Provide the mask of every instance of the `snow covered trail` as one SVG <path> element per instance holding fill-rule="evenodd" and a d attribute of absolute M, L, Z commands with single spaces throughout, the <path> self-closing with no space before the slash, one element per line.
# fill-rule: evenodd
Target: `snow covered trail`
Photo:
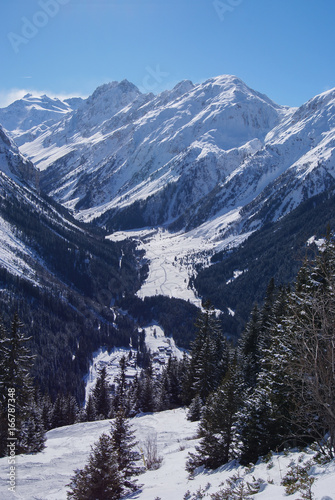
<path fill-rule="evenodd" d="M 195 437 L 198 423 L 187 421 L 185 409 L 177 409 L 153 414 L 140 415 L 132 419 L 131 423 L 135 431 L 139 449 L 145 449 L 145 442 L 148 436 L 157 436 L 158 455 L 162 456 L 163 460 L 160 469 L 146 472 L 138 477 L 138 481 L 142 486 L 139 491 L 127 497 L 138 500 L 154 500 L 158 497 L 162 500 L 182 500 L 187 490 L 194 494 L 199 488 L 206 489 L 209 499 L 211 494 L 219 491 L 225 481 L 235 475 L 250 483 L 258 479 L 262 484 L 260 491 L 252 497 L 256 500 L 281 500 L 287 498 L 285 488 L 280 484 L 289 466 L 312 458 L 312 453 L 302 453 L 297 451 L 284 454 L 273 454 L 269 462 L 261 462 L 250 469 L 239 466 L 234 462 L 225 465 L 214 471 L 201 470 L 191 480 L 185 470 L 188 452 L 194 450 L 198 441 Z M 16 457 L 16 493 L 8 492 L 9 466 L 7 457 L 0 458 L 0 496 L 2 500 L 66 500 L 67 485 L 75 469 L 83 467 L 86 463 L 91 447 L 103 432 L 109 433 L 111 421 L 105 420 L 67 426 L 51 430 L 47 434 L 46 450 L 35 455 L 24 455 Z M 315 500 L 335 500 L 335 460 L 323 466 L 313 466 L 312 473 L 316 480 L 312 488 Z M 298 500 L 301 496 L 301 491 L 289 496 L 290 500 Z"/>

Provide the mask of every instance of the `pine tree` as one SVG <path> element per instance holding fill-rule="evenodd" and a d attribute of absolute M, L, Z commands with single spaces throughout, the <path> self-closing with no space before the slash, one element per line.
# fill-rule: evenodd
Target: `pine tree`
<path fill-rule="evenodd" d="M 89 422 L 91 421 L 95 421 L 96 419 L 96 410 L 94 401 L 93 396 L 91 393 L 88 398 L 87 403 L 85 409 L 85 415 L 84 419 Z"/>
<path fill-rule="evenodd" d="M 196 395 L 191 402 L 187 415 L 187 419 L 191 421 L 195 421 L 200 420 L 202 411 L 203 409 L 203 402 L 199 395 Z"/>
<path fill-rule="evenodd" d="M 152 369 L 150 369 L 151 363 L 149 366 L 141 376 L 139 380 L 139 405 L 140 411 L 145 412 L 152 412 L 156 410 L 155 406 L 156 402 L 155 398 L 153 382 L 152 375 Z"/>
<path fill-rule="evenodd" d="M 285 331 L 283 324 L 287 312 L 288 298 L 287 290 L 283 288 L 273 294 L 272 311 L 268 310 L 266 331 L 267 347 L 263 349 L 260 361 L 260 370 L 257 376 L 255 386 L 252 391 L 248 393 L 239 415 L 237 427 L 241 444 L 241 463 L 257 462 L 258 457 L 266 454 L 271 450 L 280 450 L 291 443 L 295 445 L 295 428 L 290 417 L 293 411 L 294 400 L 291 388 L 291 380 L 287 373 L 287 368 L 290 362 L 290 355 L 284 344 L 285 338 Z"/>
<path fill-rule="evenodd" d="M 204 311 L 199 317 L 196 323 L 196 337 L 191 346 L 191 360 L 187 376 L 184 381 L 184 386 L 183 393 L 185 401 L 188 405 L 197 394 L 205 401 L 209 394 L 218 387 L 227 369 L 228 357 L 228 347 L 225 340 L 222 335 L 220 324 L 216 317 L 213 307 L 207 301 L 204 305 Z"/>
<path fill-rule="evenodd" d="M 122 356 L 119 363 L 120 369 L 118 374 L 116 377 L 116 381 L 117 385 L 113 402 L 113 407 L 115 412 L 117 412 L 121 406 L 126 412 L 126 357 Z"/>
<path fill-rule="evenodd" d="M 132 478 L 140 473 L 140 469 L 135 463 L 138 456 L 135 450 L 137 443 L 134 437 L 134 432 L 125 415 L 124 409 L 120 408 L 113 421 L 112 420 L 111 428 L 112 448 L 117 457 L 118 467 L 123 476 L 123 483 L 126 489 L 130 491 L 136 491 L 138 488 L 137 481 Z"/>
<path fill-rule="evenodd" d="M 236 358 L 231 364 L 218 390 L 213 393 L 209 396 L 203 409 L 199 429 L 199 435 L 202 436 L 199 446 L 196 449 L 196 453 L 190 453 L 189 458 L 186 465 L 186 469 L 192 474 L 198 466 L 204 465 L 207 468 L 214 469 L 226 463 L 235 457 L 234 447 L 235 439 L 234 431 L 237 418 L 237 413 L 241 405 L 242 389 L 241 379 L 238 370 Z"/>
<path fill-rule="evenodd" d="M 238 342 L 238 355 L 241 374 L 246 388 L 251 388 L 255 387 L 258 373 L 260 372 L 261 366 L 260 337 L 261 331 L 259 307 L 255 305 L 251 313 L 251 316 Z"/>
<path fill-rule="evenodd" d="M 330 234 L 322 250 L 313 263 L 305 262 L 298 274 L 295 290 L 290 294 L 289 310 L 285 323 L 286 333 L 286 349 L 290 352 L 291 358 L 288 371 L 292 379 L 292 391 L 297 402 L 294 419 L 300 426 L 302 435 L 317 440 L 322 451 L 332 459 L 335 455 L 335 304 L 335 245 Z M 323 438 L 326 434 L 330 435 L 328 441 Z M 306 436 L 306 429 L 309 429 L 309 436 Z"/>
<path fill-rule="evenodd" d="M 106 434 L 102 434 L 99 439 L 92 449 L 87 465 L 82 470 L 76 470 L 74 475 L 71 479 L 69 486 L 71 489 L 68 493 L 68 498 L 75 500 L 115 500 L 120 499 L 125 490 L 123 486 L 123 474 L 119 471 L 118 458 L 115 449 L 114 450 L 111 436 Z"/>
<path fill-rule="evenodd" d="M 103 419 L 107 419 L 109 416 L 111 408 L 111 399 L 109 394 L 109 390 L 107 380 L 107 371 L 105 365 L 99 372 L 96 384 L 93 390 L 93 397 L 95 408 L 97 418 Z"/>
<path fill-rule="evenodd" d="M 44 449 L 46 440 L 45 435 L 45 429 L 43 423 L 42 414 L 41 410 L 34 401 L 31 401 L 29 409 L 29 414 L 23 422 L 19 433 L 19 437 L 20 449 L 25 453 L 36 453 L 41 451 Z"/>

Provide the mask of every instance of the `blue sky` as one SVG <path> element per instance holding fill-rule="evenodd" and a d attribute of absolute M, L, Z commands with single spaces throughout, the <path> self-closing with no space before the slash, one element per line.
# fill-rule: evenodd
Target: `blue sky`
<path fill-rule="evenodd" d="M 0 77 L 0 107 L 27 91 L 63 96 L 90 95 L 99 84 L 125 78 L 137 85 L 141 91 L 157 93 L 187 79 L 197 83 L 221 74 L 235 74 L 251 87 L 266 94 L 279 104 L 298 106 L 315 95 L 335 86 L 334 50 L 335 46 L 335 0 L 23 0 L 3 0 L 1 4 L 0 35 L 1 72 Z"/>

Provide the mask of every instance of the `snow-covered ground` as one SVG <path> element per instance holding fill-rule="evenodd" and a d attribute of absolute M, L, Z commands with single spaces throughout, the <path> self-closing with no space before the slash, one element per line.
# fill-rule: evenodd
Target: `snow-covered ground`
<path fill-rule="evenodd" d="M 307 461 L 313 457 L 311 453 L 292 452 L 287 454 L 274 454 L 269 462 L 263 462 L 250 469 L 230 463 L 214 471 L 200 471 L 193 479 L 189 478 L 185 468 L 188 452 L 193 451 L 198 441 L 195 437 L 198 424 L 186 420 L 186 410 L 178 409 L 152 414 L 139 415 L 131 420 L 138 442 L 138 450 L 145 449 L 145 442 L 149 436 L 157 436 L 158 454 L 164 458 L 158 470 L 145 472 L 137 478 L 143 487 L 129 498 L 141 500 L 183 500 L 186 491 L 194 493 L 200 488 L 207 489 L 208 499 L 211 494 L 220 490 L 227 479 L 237 475 L 246 482 L 252 483 L 256 480 L 262 480 L 261 491 L 252 497 L 256 500 L 276 500 L 287 498 L 281 482 L 290 464 L 297 464 L 299 460 Z M 45 451 L 34 455 L 16 456 L 15 470 L 16 492 L 8 491 L 9 479 L 9 466 L 7 457 L 0 459 L 0 488 L 2 500 L 20 499 L 25 500 L 65 500 L 69 482 L 74 470 L 85 466 L 91 447 L 101 434 L 110 430 L 110 420 L 82 423 L 55 429 L 48 432 Z M 315 500 L 335 500 L 335 460 L 323 466 L 313 466 L 311 473 L 316 480 L 312 487 Z M 302 494 L 298 492 L 288 497 L 293 500 L 300 499 Z"/>
<path fill-rule="evenodd" d="M 149 267 L 149 276 L 136 295 L 142 298 L 149 296 L 162 295 L 187 300 L 201 308 L 201 300 L 189 285 L 190 278 L 196 274 L 195 268 L 197 265 L 206 266 L 210 265 L 210 258 L 214 252 L 235 247 L 241 244 L 252 233 L 237 234 L 235 231 L 229 235 L 229 229 L 232 224 L 238 224 L 240 217 L 240 207 L 228 213 L 219 216 L 188 232 L 173 233 L 161 228 L 115 232 L 107 237 L 113 241 L 121 241 L 128 238 L 134 239 L 145 252 L 145 257 L 148 261 Z"/>

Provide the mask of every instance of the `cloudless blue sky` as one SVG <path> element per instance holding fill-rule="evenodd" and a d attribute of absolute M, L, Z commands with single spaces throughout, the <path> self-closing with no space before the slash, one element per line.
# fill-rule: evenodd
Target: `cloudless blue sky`
<path fill-rule="evenodd" d="M 279 104 L 298 106 L 315 95 L 335 86 L 334 50 L 335 46 L 335 0 L 330 0 L 2 0 L 1 5 L 0 32 L 1 40 L 0 107 L 4 105 L 22 92 L 29 91 L 54 95 L 90 95 L 99 84 L 125 78 L 137 85 L 141 91 L 157 93 L 187 79 L 197 83 L 221 74 L 234 74 L 254 89 L 264 93 Z"/>

